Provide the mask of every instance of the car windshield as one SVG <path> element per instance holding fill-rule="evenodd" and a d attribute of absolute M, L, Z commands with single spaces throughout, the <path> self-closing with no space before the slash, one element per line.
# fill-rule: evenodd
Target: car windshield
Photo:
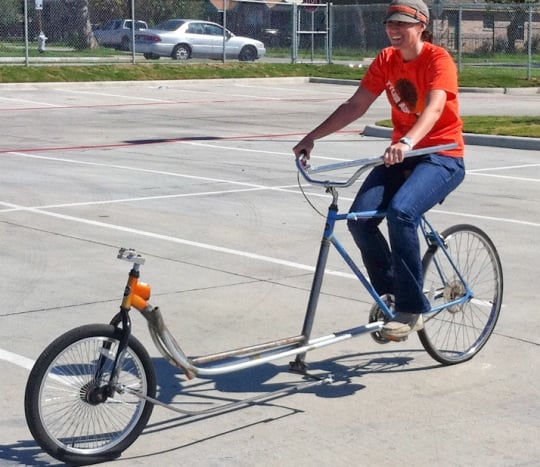
<path fill-rule="evenodd" d="M 173 20 L 168 20 L 164 22 L 157 25 L 155 29 L 170 31 L 172 31 L 176 30 L 184 24 L 185 22 L 184 20 L 172 19 Z"/>

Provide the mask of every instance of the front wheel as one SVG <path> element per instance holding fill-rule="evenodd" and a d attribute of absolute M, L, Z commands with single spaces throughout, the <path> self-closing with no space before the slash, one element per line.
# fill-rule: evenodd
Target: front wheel
<path fill-rule="evenodd" d="M 117 457 L 136 440 L 146 425 L 153 409 L 153 404 L 122 389 L 127 388 L 144 396 L 155 397 L 156 387 L 155 371 L 148 353 L 134 336 L 130 336 L 125 354 L 121 362 L 117 380 L 111 394 L 104 395 L 122 334 L 120 330 L 111 325 L 93 324 L 74 329 L 64 334 L 51 343 L 38 358 L 30 373 L 26 388 L 24 405 L 27 423 L 34 438 L 47 453 L 59 460 L 70 464 L 83 465 L 107 461 Z"/>
<path fill-rule="evenodd" d="M 455 264 L 455 270 L 440 247 L 430 247 L 423 258 L 424 278 L 424 288 L 433 308 L 446 307 L 424 316 L 424 329 L 418 333 L 425 350 L 438 362 L 448 365 L 467 361 L 479 352 L 492 334 L 499 316 L 502 303 L 503 289 L 503 275 L 499 256 L 494 245 L 486 233 L 474 226 L 462 224 L 450 227 L 440 234 L 444 240 L 445 248 Z M 462 302 L 456 303 L 467 294 L 467 286 L 472 293 L 470 298 Z M 457 270 L 461 274 L 463 281 L 459 277 Z M 454 301 L 454 305 L 444 306 Z"/>
<path fill-rule="evenodd" d="M 255 61 L 257 58 L 257 51 L 255 47 L 250 45 L 247 45 L 242 48 L 239 55 L 239 60 L 242 61 Z"/>

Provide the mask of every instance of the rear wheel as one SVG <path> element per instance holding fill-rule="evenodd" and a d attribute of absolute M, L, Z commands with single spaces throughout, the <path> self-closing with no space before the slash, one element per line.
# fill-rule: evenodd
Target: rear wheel
<path fill-rule="evenodd" d="M 121 331 L 110 325 L 94 324 L 73 329 L 53 341 L 39 357 L 30 373 L 25 394 L 25 413 L 28 426 L 34 438 L 45 451 L 60 461 L 70 464 L 82 465 L 106 461 L 117 457 L 136 440 L 146 425 L 154 405 L 124 390 L 128 388 L 145 396 L 155 397 L 156 386 L 155 371 L 148 353 L 136 338 L 131 335 L 112 394 L 104 394 L 121 337 Z"/>
<path fill-rule="evenodd" d="M 174 48 L 171 55 L 171 58 L 177 60 L 188 60 L 191 56 L 191 49 L 185 44 L 179 44 L 174 47 Z"/>
<path fill-rule="evenodd" d="M 467 285 L 472 292 L 472 297 L 465 302 L 447 307 L 438 312 L 424 315 L 424 329 L 418 333 L 425 350 L 436 360 L 444 364 L 455 364 L 469 360 L 481 350 L 493 332 L 500 313 L 503 293 L 503 277 L 501 264 L 496 248 L 488 236 L 480 229 L 471 225 L 455 225 L 441 233 L 446 248 Z M 466 287 L 440 248 L 429 248 L 423 259 L 424 277 L 424 286 L 433 308 L 457 300 L 466 295 Z"/>

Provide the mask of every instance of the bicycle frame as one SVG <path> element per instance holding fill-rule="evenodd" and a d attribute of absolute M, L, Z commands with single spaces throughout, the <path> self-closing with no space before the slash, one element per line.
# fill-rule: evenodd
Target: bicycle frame
<path fill-rule="evenodd" d="M 283 338 L 268 342 L 198 357 L 187 357 L 164 323 L 160 309 L 149 304 L 150 286 L 139 281 L 139 268 L 144 262 L 144 258 L 133 250 L 121 248 L 118 254 L 119 258 L 133 263 L 126 287 L 120 311 L 110 323 L 118 327 L 122 322 L 122 329 L 128 335 L 130 331 L 129 320 L 126 316 L 130 308 L 136 308 L 146 318 L 153 341 L 160 352 L 171 364 L 182 369 L 188 378 L 199 376 L 209 376 L 233 372 L 289 357 L 297 357 L 290 364 L 290 369 L 306 374 L 305 355 L 308 351 L 327 346 L 367 333 L 373 333 L 382 330 L 383 321 L 378 321 L 315 338 L 311 337 L 330 247 L 334 247 L 383 312 L 386 318 L 393 317 L 393 311 L 378 294 L 333 232 L 336 222 L 359 217 L 383 216 L 384 212 L 339 213 L 337 204 L 338 198 L 337 188 L 350 186 L 366 171 L 382 163 L 382 158 L 373 158 L 329 165 L 313 169 L 306 168 L 304 160 L 297 160 L 297 167 L 304 178 L 310 183 L 324 186 L 332 198 L 328 211 L 301 334 Z M 447 307 L 462 303 L 472 298 L 472 293 L 444 246 L 444 240 L 436 232 L 426 219 L 422 217 L 421 230 L 429 248 L 438 248 L 443 251 L 466 289 L 466 295 L 432 310 L 435 313 Z M 310 175 L 327 171 L 356 166 L 361 166 L 347 181 L 314 180 Z M 451 148 L 456 145 L 446 145 L 408 152 L 407 157 L 414 156 Z M 127 337 L 120 342 L 119 354 L 127 342 Z"/>

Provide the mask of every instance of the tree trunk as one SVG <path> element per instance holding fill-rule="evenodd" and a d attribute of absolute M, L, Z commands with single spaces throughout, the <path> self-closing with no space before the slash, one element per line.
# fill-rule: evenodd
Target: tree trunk
<path fill-rule="evenodd" d="M 94 49 L 98 47 L 98 43 L 93 34 L 90 18 L 88 0 L 76 0 L 75 5 L 75 15 L 74 22 L 76 29 L 77 39 L 76 48 L 81 49 Z"/>

